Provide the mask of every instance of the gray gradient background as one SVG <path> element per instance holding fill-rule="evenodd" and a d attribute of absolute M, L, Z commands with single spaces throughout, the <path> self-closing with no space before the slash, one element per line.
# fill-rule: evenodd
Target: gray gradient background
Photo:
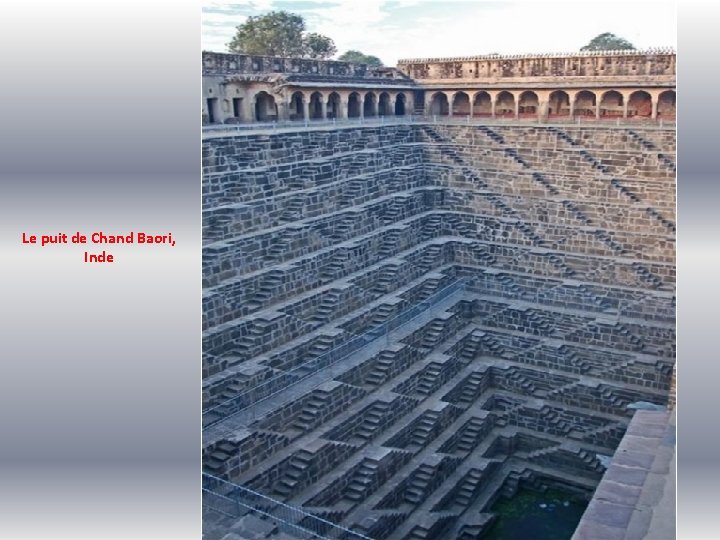
<path fill-rule="evenodd" d="M 0 1 L 0 274 L 0 363 L 0 539 L 197 539 L 201 538 L 200 465 L 201 216 L 200 211 L 200 3 L 181 1 Z M 80 246 L 22 246 L 21 231 L 174 232 L 176 248 L 140 246 L 111 249 L 117 260 L 112 264 L 83 264 Z"/>
<path fill-rule="evenodd" d="M 200 244 L 200 2 L 79 1 L 0 2 L 0 269 L 0 539 L 200 539 Z M 715 237 L 720 228 L 717 131 L 718 53 L 718 7 L 708 2 L 683 2 L 679 9 L 679 98 L 678 399 L 678 538 L 718 538 L 717 486 L 720 476 L 720 361 L 717 354 L 720 255 Z M 177 247 L 115 247 L 116 264 L 84 265 L 80 246 L 22 246 L 19 239 L 23 230 L 37 233 L 147 230 L 175 234 Z M 611 6 L 622 16 L 622 4 Z"/>

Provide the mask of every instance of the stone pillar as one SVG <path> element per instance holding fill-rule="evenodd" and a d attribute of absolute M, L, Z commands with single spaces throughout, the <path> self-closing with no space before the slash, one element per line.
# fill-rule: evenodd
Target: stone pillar
<path fill-rule="evenodd" d="M 514 99 L 514 108 L 515 106 L 514 116 L 516 120 L 519 119 L 519 96 L 517 96 L 513 95 Z"/>
<path fill-rule="evenodd" d="M 657 96 L 651 96 L 651 107 L 652 105 L 651 114 L 651 118 L 653 119 L 657 119 L 658 105 L 659 97 Z"/>
<path fill-rule="evenodd" d="M 541 101 L 543 102 L 539 102 L 538 111 L 538 119 L 542 121 L 547 119 L 548 115 L 549 102 L 545 101 Z"/>
<path fill-rule="evenodd" d="M 278 104 L 278 121 L 285 121 L 289 120 L 289 104 L 285 102 L 281 102 L 279 103 Z"/>
<path fill-rule="evenodd" d="M 449 97 L 447 93 L 445 94 L 447 98 L 449 110 L 448 111 L 448 117 L 451 118 L 453 117 L 453 106 L 454 94 L 450 95 Z"/>
<path fill-rule="evenodd" d="M 349 106 L 349 102 L 341 99 L 338 114 L 339 119 L 347 119 L 348 117 Z"/>
<path fill-rule="evenodd" d="M 628 98 L 627 100 L 624 96 L 623 103 L 623 117 L 624 119 L 628 118 Z"/>
<path fill-rule="evenodd" d="M 255 113 L 255 102 L 254 98 L 246 97 L 242 101 L 241 105 L 242 111 L 242 120 L 245 122 L 256 122 Z"/>
<path fill-rule="evenodd" d="M 229 100 L 226 98 L 219 98 L 218 103 L 217 109 L 218 109 L 217 119 L 216 119 L 218 123 L 223 123 L 231 115 L 229 114 L 230 108 Z"/>
<path fill-rule="evenodd" d="M 574 113 L 575 101 L 574 99 L 570 101 L 569 114 L 571 119 L 574 119 Z"/>
<path fill-rule="evenodd" d="M 600 106 L 602 98 L 602 96 L 598 97 L 596 97 L 596 119 L 598 119 L 599 121 L 600 115 Z"/>
<path fill-rule="evenodd" d="M 491 118 L 495 119 L 496 100 L 495 96 L 491 96 Z"/>
<path fill-rule="evenodd" d="M 321 113 L 322 119 L 327 119 L 327 100 L 326 102 L 324 95 L 321 100 Z"/>
<path fill-rule="evenodd" d="M 308 98 L 309 99 L 303 101 L 303 110 L 304 120 L 307 120 L 306 121 L 310 119 L 310 99 Z"/>
<path fill-rule="evenodd" d="M 258 109 L 257 102 L 257 96 L 253 96 L 251 103 L 251 115 L 250 117 L 252 122 L 258 122 L 260 121 L 257 116 L 256 113 Z"/>
<path fill-rule="evenodd" d="M 472 119 L 474 115 L 474 96 L 469 96 L 469 114 Z"/>

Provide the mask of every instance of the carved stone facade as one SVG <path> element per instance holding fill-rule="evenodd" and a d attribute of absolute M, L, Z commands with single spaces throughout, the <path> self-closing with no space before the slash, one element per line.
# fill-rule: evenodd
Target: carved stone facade
<path fill-rule="evenodd" d="M 398 70 L 385 68 L 371 70 L 364 65 L 343 62 L 213 53 L 204 52 L 203 57 L 203 123 L 231 123 L 283 121 L 290 120 L 339 119 L 410 114 L 413 110 L 415 83 Z"/>
<path fill-rule="evenodd" d="M 528 118 L 538 120 L 581 117 L 585 119 L 674 119 L 676 112 L 676 54 L 672 51 L 611 51 L 565 54 L 518 56 L 495 55 L 459 58 L 399 60 L 398 68 L 375 68 L 343 62 L 203 52 L 203 123 L 233 123 L 352 118 L 417 114 L 444 116 Z"/>

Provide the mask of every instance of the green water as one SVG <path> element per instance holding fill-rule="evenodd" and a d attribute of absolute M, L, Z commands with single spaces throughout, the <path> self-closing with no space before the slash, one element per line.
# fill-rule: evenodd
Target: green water
<path fill-rule="evenodd" d="M 490 510 L 498 514 L 497 521 L 483 538 L 483 540 L 569 540 L 572 536 L 588 503 L 565 492 L 552 490 L 541 493 L 521 488 L 516 495 L 510 499 L 499 499 Z"/>

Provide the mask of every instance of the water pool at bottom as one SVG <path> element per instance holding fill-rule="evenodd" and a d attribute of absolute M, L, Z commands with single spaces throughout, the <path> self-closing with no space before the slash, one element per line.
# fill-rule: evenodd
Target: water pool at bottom
<path fill-rule="evenodd" d="M 499 499 L 490 510 L 498 514 L 498 518 L 489 531 L 483 536 L 483 540 L 570 540 L 589 502 L 571 494 L 557 490 L 548 490 L 543 493 L 524 488 L 520 488 L 516 495 L 508 499 Z"/>

